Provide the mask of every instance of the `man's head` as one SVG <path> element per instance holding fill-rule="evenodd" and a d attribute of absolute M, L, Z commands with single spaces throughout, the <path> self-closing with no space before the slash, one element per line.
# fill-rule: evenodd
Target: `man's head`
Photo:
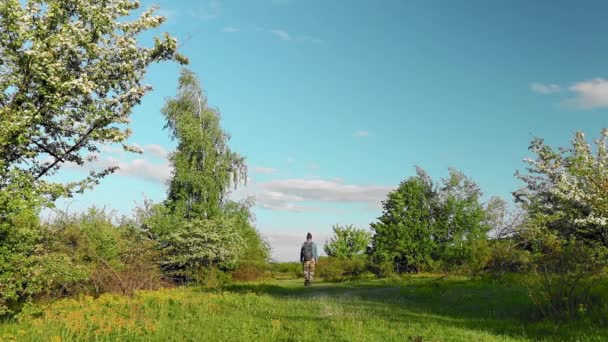
<path fill-rule="evenodd" d="M 309 232 L 306 237 L 308 241 L 312 240 L 312 234 Z"/>

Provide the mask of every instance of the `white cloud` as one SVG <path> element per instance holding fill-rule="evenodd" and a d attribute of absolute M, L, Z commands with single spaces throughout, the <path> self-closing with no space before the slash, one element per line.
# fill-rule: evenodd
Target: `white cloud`
<path fill-rule="evenodd" d="M 287 159 L 287 163 L 292 164 L 296 162 L 296 159 L 292 157 L 288 157 Z"/>
<path fill-rule="evenodd" d="M 150 181 L 160 182 L 163 183 L 169 180 L 172 172 L 172 167 L 169 162 L 159 163 L 161 164 L 152 163 L 145 159 L 136 159 L 132 161 L 120 161 L 118 164 L 119 168 L 116 172 L 118 175 L 135 177 Z"/>
<path fill-rule="evenodd" d="M 123 148 L 121 147 L 109 145 L 103 145 L 102 147 L 101 145 L 100 151 L 107 153 L 114 154 L 122 154 L 125 152 Z"/>
<path fill-rule="evenodd" d="M 370 132 L 366 131 L 355 131 L 353 134 L 354 137 L 366 137 L 370 136 Z"/>
<path fill-rule="evenodd" d="M 172 165 L 167 161 L 160 163 L 153 163 L 146 159 L 123 160 L 112 157 L 106 157 L 86 163 L 82 166 L 80 166 L 74 163 L 67 163 L 63 166 L 69 169 L 86 172 L 91 171 L 99 171 L 111 167 L 117 166 L 120 168 L 113 174 L 124 176 L 139 178 L 147 181 L 164 183 L 169 180 L 172 172 Z"/>
<path fill-rule="evenodd" d="M 608 107 L 608 80 L 601 78 L 597 78 L 591 80 L 579 82 L 572 85 L 568 88 L 571 92 L 576 94 L 576 96 L 565 101 L 566 104 L 574 105 L 575 107 L 583 109 L 590 109 L 604 107 Z"/>
<path fill-rule="evenodd" d="M 291 37 L 288 32 L 284 31 L 286 30 L 275 29 L 273 30 L 269 31 L 280 39 L 280 40 L 287 41 L 291 39 Z"/>
<path fill-rule="evenodd" d="M 217 0 L 212 0 L 207 2 L 193 11 L 192 14 L 195 17 L 200 18 L 205 20 L 209 20 L 217 18 L 220 14 L 221 10 L 221 3 Z"/>
<path fill-rule="evenodd" d="M 542 94 L 549 94 L 561 92 L 562 90 L 561 86 L 554 84 L 534 83 L 530 84 L 530 89 L 535 92 Z"/>
<path fill-rule="evenodd" d="M 166 148 L 160 145 L 156 144 L 148 144 L 150 145 L 146 145 L 142 148 L 145 154 L 147 153 L 152 155 L 158 158 L 167 158 L 169 152 Z"/>
<path fill-rule="evenodd" d="M 286 41 L 296 40 L 297 41 L 315 44 L 324 44 L 325 42 L 324 40 L 319 38 L 307 35 L 294 35 L 290 34 L 287 30 L 283 29 L 267 29 L 260 27 L 254 27 L 254 30 L 260 32 L 266 32 L 271 34 L 281 40 Z"/>
<path fill-rule="evenodd" d="M 262 188 L 267 191 L 274 191 L 301 197 L 307 200 L 313 201 L 330 202 L 360 202 L 364 203 L 382 201 L 393 187 L 373 185 L 361 185 L 345 184 L 340 181 L 316 179 L 312 180 L 302 179 L 288 179 L 286 180 L 276 180 L 267 182 L 262 184 Z"/>
<path fill-rule="evenodd" d="M 133 148 L 134 147 L 142 151 L 144 155 L 150 155 L 157 158 L 165 159 L 168 157 L 169 151 L 164 147 L 160 145 L 156 144 L 150 144 L 143 146 L 137 144 L 133 144 Z M 120 155 L 125 154 L 124 150 L 121 146 L 111 145 L 103 145 L 100 149 L 101 151 L 109 154 Z"/>
<path fill-rule="evenodd" d="M 229 33 L 235 33 L 240 32 L 240 29 L 235 27 L 224 27 L 222 30 L 222 32 Z"/>
<path fill-rule="evenodd" d="M 531 83 L 530 88 L 534 91 L 543 94 L 552 94 L 566 91 L 573 96 L 561 102 L 562 104 L 581 109 L 585 109 L 604 108 L 608 107 L 608 80 L 601 78 L 596 78 L 594 79 L 577 82 L 566 88 L 556 84 Z"/>
<path fill-rule="evenodd" d="M 334 211 L 334 209 L 323 206 L 315 206 L 310 202 L 321 202 L 338 204 L 347 203 L 364 204 L 366 208 L 377 208 L 386 197 L 387 193 L 394 188 L 390 186 L 345 184 L 341 179 L 324 180 L 320 179 L 285 179 L 250 184 L 246 187 L 240 189 L 235 193 L 236 197 L 252 196 L 256 198 L 257 205 L 266 209 L 278 211 L 303 212 L 320 211 Z"/>
<path fill-rule="evenodd" d="M 254 172 L 264 174 L 272 174 L 276 172 L 277 171 L 275 168 L 263 167 L 254 167 L 253 170 Z"/>

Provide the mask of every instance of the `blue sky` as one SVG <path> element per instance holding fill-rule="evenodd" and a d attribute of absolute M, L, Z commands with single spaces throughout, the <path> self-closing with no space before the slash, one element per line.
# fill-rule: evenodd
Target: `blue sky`
<path fill-rule="evenodd" d="M 522 169 L 530 139 L 538 135 L 554 145 L 566 145 L 578 129 L 595 138 L 607 124 L 608 90 L 608 46 L 605 42 L 607 3 L 600 1 L 494 1 L 411 1 L 230 0 L 158 1 L 160 12 L 169 19 L 156 33 L 167 31 L 181 40 L 181 51 L 191 59 L 190 68 L 200 76 L 210 103 L 221 110 L 223 127 L 232 135 L 230 146 L 248 159 L 250 183 L 236 191 L 233 197 L 256 196 L 257 226 L 271 242 L 278 260 L 296 260 L 299 244 L 309 230 L 322 246 L 334 223 L 351 223 L 365 229 L 380 213 L 380 200 L 402 180 L 414 174 L 414 164 L 424 167 L 434 178 L 446 177 L 448 167 L 458 168 L 478 182 L 487 197 L 497 195 L 511 201 L 510 193 L 520 185 L 513 175 L 516 169 Z M 171 169 L 164 156 L 175 145 L 169 140 L 160 111 L 166 97 L 175 95 L 179 66 L 166 63 L 152 66 L 146 80 L 155 88 L 133 112 L 131 142 L 144 146 L 144 155 L 126 155 L 108 147 L 98 163 L 120 165 L 123 169 L 86 194 L 58 204 L 75 212 L 92 205 L 105 206 L 126 214 L 145 197 L 160 202 L 165 196 L 164 182 Z M 61 174 L 65 179 L 81 175 L 82 171 L 67 167 Z M 143 1 L 143 8 L 154 3 Z"/>

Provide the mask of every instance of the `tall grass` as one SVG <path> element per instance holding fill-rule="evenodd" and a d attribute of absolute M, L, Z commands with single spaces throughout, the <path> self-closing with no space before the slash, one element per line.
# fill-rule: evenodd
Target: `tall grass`
<path fill-rule="evenodd" d="M 133 297 L 105 294 L 98 298 L 84 297 L 60 300 L 28 308 L 14 321 L 0 324 L 0 341 L 200 341 L 491 341 L 564 340 L 601 341 L 608 335 L 608 329 L 577 321 L 564 326 L 545 321 L 530 321 L 532 308 L 524 287 L 463 278 L 417 277 L 402 279 L 371 280 L 341 283 L 317 283 L 311 288 L 303 288 L 300 280 L 288 280 L 259 283 L 236 283 L 220 291 L 210 291 L 192 287 L 137 292 Z"/>

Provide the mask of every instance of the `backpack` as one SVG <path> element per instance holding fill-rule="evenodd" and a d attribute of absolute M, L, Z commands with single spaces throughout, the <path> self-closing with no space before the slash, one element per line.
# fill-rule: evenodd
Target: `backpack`
<path fill-rule="evenodd" d="M 314 256 L 313 253 L 313 242 L 305 242 L 302 247 L 302 252 L 304 259 L 304 261 L 308 261 L 312 260 Z"/>

